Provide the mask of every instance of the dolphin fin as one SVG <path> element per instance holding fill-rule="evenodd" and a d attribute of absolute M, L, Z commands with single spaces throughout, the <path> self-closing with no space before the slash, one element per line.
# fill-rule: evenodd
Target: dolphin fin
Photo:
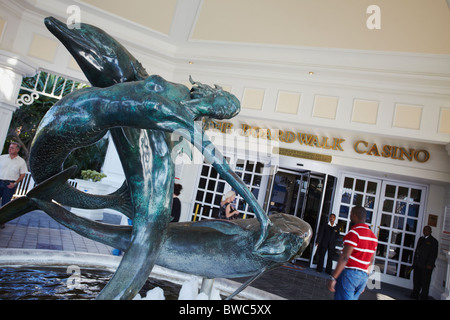
<path fill-rule="evenodd" d="M 76 172 L 77 166 L 75 165 L 70 167 L 40 183 L 27 193 L 26 197 L 30 199 L 33 198 L 49 200 L 53 198 L 53 196 L 57 193 L 59 188 Z"/>
<path fill-rule="evenodd" d="M 244 283 L 229 296 L 224 300 L 230 300 L 235 296 L 242 291 L 247 287 L 254 281 L 267 271 L 267 270 L 268 269 L 264 268 L 261 270 L 252 277 L 249 279 Z"/>
<path fill-rule="evenodd" d="M 203 221 L 196 222 L 191 225 L 191 226 L 200 227 L 205 227 L 209 228 L 214 229 L 224 234 L 229 235 L 240 235 L 245 233 L 245 230 L 240 227 L 232 222 L 225 220 L 201 220 Z"/>
<path fill-rule="evenodd" d="M 8 203 L 0 208 L 0 224 L 2 224 L 12 220 L 34 210 L 39 209 L 31 198 L 41 198 L 50 200 L 58 190 L 71 176 L 75 172 L 78 167 L 73 166 L 42 182 L 29 191 L 26 196 L 18 198 Z"/>

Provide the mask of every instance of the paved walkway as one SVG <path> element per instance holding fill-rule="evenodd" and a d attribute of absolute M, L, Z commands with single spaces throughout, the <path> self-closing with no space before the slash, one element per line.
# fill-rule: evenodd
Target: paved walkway
<path fill-rule="evenodd" d="M 42 211 L 36 210 L 5 224 L 5 228 L 0 230 L 0 248 L 44 249 L 83 252 L 111 255 L 113 248 L 83 237 L 59 224 Z M 320 274 L 315 271 L 300 265 L 287 264 L 282 267 L 268 272 L 254 282 L 252 286 L 280 296 L 290 300 L 332 300 L 334 295 L 326 289 L 327 277 L 324 273 Z M 359 299 L 363 300 L 388 300 L 393 299 L 408 300 L 409 290 L 382 283 L 380 290 L 366 290 Z M 120 216 L 105 213 L 103 221 L 112 224 L 120 224 Z M 246 279 L 238 279 L 239 282 Z"/>

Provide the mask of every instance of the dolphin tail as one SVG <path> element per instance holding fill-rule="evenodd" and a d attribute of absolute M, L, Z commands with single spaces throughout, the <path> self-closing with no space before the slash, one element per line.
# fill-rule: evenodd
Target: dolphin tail
<path fill-rule="evenodd" d="M 121 226 L 111 225 L 95 221 L 75 215 L 61 206 L 51 201 L 37 199 L 33 199 L 37 206 L 44 211 L 57 222 L 67 227 L 69 227 L 76 232 L 81 235 L 110 246 L 125 251 L 127 250 L 131 239 L 131 235 L 132 227 L 128 226 Z"/>
<path fill-rule="evenodd" d="M 16 199 L 9 202 L 0 208 L 0 224 L 3 224 L 21 216 L 31 211 L 38 209 L 36 205 L 26 197 L 21 197 Z"/>
<path fill-rule="evenodd" d="M 8 203 L 0 208 L 0 224 L 3 224 L 39 208 L 31 198 L 38 198 L 50 200 L 58 191 L 58 190 L 71 176 L 75 172 L 78 167 L 73 166 L 42 182 L 29 191 L 25 197 L 18 198 Z"/>
<path fill-rule="evenodd" d="M 133 208 L 131 203 L 131 199 L 130 192 L 128 186 L 127 181 L 125 180 L 121 187 L 113 193 L 110 195 L 115 196 L 117 196 L 122 199 L 122 203 L 119 205 L 112 207 L 112 209 L 116 210 L 122 213 L 129 218 L 132 219 L 134 218 L 134 213 Z"/>

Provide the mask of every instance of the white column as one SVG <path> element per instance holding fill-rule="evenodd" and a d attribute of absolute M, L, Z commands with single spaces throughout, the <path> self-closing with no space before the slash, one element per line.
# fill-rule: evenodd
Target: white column
<path fill-rule="evenodd" d="M 31 76 L 37 73 L 38 67 L 33 63 L 22 57 L 8 51 L 0 50 L 0 149 L 3 148 L 13 113 L 19 106 L 15 103 L 19 92 L 23 77 Z"/>
<path fill-rule="evenodd" d="M 122 166 L 117 150 L 111 136 L 109 136 L 109 140 L 108 147 L 103 165 L 101 171 L 106 174 L 106 178 L 103 178 L 101 182 L 110 185 L 112 189 L 110 190 L 111 192 L 115 189 L 119 188 L 123 183 L 125 179 L 125 175 Z"/>

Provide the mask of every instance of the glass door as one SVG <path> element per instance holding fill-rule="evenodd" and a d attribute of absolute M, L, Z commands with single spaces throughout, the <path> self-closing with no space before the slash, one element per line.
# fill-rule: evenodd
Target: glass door
<path fill-rule="evenodd" d="M 278 169 L 273 178 L 271 192 L 269 195 L 269 200 L 267 204 L 267 213 L 277 212 L 290 214 L 301 218 L 306 204 L 305 200 L 307 196 L 309 180 L 309 172 L 301 173 L 284 169 Z"/>
<path fill-rule="evenodd" d="M 374 231 L 374 225 L 376 221 L 376 211 L 378 207 L 378 201 L 382 183 L 381 180 L 371 178 L 362 176 L 356 176 L 344 175 L 342 184 L 340 197 L 336 197 L 336 200 L 339 201 L 337 217 L 338 219 L 338 224 L 340 228 L 341 238 L 347 233 L 350 228 L 350 212 L 352 207 L 357 206 L 363 206 L 367 212 L 367 217 L 366 222 Z"/>
<path fill-rule="evenodd" d="M 379 212 L 377 222 L 378 239 L 379 243 L 377 248 L 375 264 L 382 276 L 382 280 L 402 286 L 410 286 L 412 260 L 414 253 L 415 244 L 420 236 L 422 228 L 421 224 L 425 200 L 426 188 L 422 186 L 407 185 L 403 183 L 385 182 L 382 188 Z"/>
<path fill-rule="evenodd" d="M 378 245 L 375 260 L 376 271 L 379 272 L 382 281 L 405 287 L 412 287 L 411 268 L 415 245 L 421 234 L 423 215 L 425 204 L 426 186 L 413 185 L 398 181 L 386 181 L 369 177 L 344 174 L 341 180 L 341 186 L 335 201 L 335 207 L 337 211 L 338 224 L 340 228 L 340 241 L 337 246 L 342 248 L 342 238 L 350 228 L 350 211 L 353 206 L 360 205 L 364 207 L 368 213 L 366 222 L 378 238 Z"/>

